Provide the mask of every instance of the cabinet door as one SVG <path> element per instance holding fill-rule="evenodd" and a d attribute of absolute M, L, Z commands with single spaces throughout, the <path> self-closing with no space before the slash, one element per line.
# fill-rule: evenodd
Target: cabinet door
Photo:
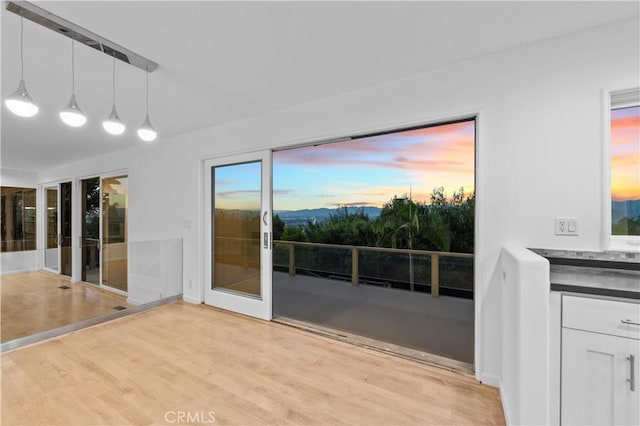
<path fill-rule="evenodd" d="M 636 340 L 589 332 L 563 328 L 562 333 L 562 364 L 561 419 L 563 425 L 638 425 L 640 421 L 640 390 L 638 386 L 638 360 L 640 341 Z M 635 390 L 631 390 L 632 371 Z M 631 368 L 631 359 L 636 364 Z"/>

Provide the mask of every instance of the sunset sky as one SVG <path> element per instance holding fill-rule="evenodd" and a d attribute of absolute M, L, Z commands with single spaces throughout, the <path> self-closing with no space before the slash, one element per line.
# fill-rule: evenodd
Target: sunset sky
<path fill-rule="evenodd" d="M 414 200 L 428 202 L 434 187 L 443 186 L 448 197 L 462 186 L 467 194 L 474 192 L 474 120 L 446 125 L 358 139 L 348 141 L 273 152 L 273 166 L 274 210 L 293 210 L 345 206 L 381 206 L 395 195 L 409 194 L 410 189 Z M 223 208 L 240 209 L 253 208 L 259 200 L 259 165 L 255 163 L 216 168 L 216 205 Z"/>
<path fill-rule="evenodd" d="M 611 169 L 612 199 L 616 201 L 635 200 L 640 199 L 640 107 L 612 110 L 611 123 L 611 157 L 612 165 Z"/>
<path fill-rule="evenodd" d="M 295 210 L 309 208 L 348 206 L 381 206 L 395 195 L 409 194 L 411 188 L 413 200 L 429 202 L 432 189 L 442 185 L 449 196 L 461 187 L 468 193 L 474 192 L 474 121 L 458 123 L 358 139 L 342 142 L 275 152 L 273 158 L 274 210 Z"/>
<path fill-rule="evenodd" d="M 345 206 L 381 206 L 395 195 L 401 196 L 411 191 L 415 201 L 429 202 L 429 196 L 435 187 L 443 186 L 448 196 L 462 186 L 466 193 L 474 192 L 474 121 L 446 125 L 327 144 L 273 152 L 273 166 L 274 210 L 293 210 Z M 612 149 L 612 198 L 617 201 L 640 199 L 640 106 L 612 111 L 611 131 Z M 259 209 L 260 166 L 256 163 L 218 168 L 216 174 L 216 202 L 219 207 L 238 209 Z"/>

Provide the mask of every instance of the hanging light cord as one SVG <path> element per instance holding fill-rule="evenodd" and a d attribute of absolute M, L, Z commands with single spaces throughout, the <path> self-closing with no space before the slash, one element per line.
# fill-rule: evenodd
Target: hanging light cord
<path fill-rule="evenodd" d="M 113 101 L 113 105 L 115 105 L 116 96 L 115 93 L 116 88 L 115 77 L 116 70 L 115 57 L 115 52 L 113 56 L 112 55 L 113 60 L 112 65 L 112 91 L 113 95 L 112 97 Z"/>
<path fill-rule="evenodd" d="M 147 64 L 146 77 L 146 112 L 148 117 L 149 109 L 149 96 L 148 79 L 149 75 L 148 66 Z"/>
<path fill-rule="evenodd" d="M 20 42 L 20 49 L 21 69 L 21 80 L 23 80 L 24 61 L 23 58 L 23 19 L 21 16 L 21 23 Z"/>
<path fill-rule="evenodd" d="M 72 76 L 72 94 L 75 94 L 75 57 L 74 44 L 75 40 L 72 39 L 72 56 L 71 60 Z"/>

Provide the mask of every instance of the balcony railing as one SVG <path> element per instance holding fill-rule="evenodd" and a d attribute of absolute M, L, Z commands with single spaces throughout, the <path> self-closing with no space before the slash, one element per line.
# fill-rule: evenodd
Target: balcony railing
<path fill-rule="evenodd" d="M 295 276 L 298 270 L 305 273 L 339 279 L 349 279 L 354 287 L 362 284 L 385 285 L 391 287 L 403 286 L 412 291 L 424 291 L 430 287 L 431 297 L 439 297 L 442 282 L 441 275 L 443 266 L 449 276 L 445 287 L 452 292 L 464 293 L 466 297 L 473 297 L 473 254 L 375 247 L 298 242 L 276 240 L 274 244 L 274 268 L 287 269 L 290 276 Z M 312 252 L 303 259 L 296 259 L 296 249 L 303 255 L 305 250 Z M 408 277 L 404 279 L 398 276 L 408 273 Z"/>

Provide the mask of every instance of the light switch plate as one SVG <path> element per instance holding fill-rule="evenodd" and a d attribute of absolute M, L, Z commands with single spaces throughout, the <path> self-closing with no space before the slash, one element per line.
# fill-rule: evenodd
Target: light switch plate
<path fill-rule="evenodd" d="M 555 235 L 571 236 L 575 236 L 579 235 L 578 218 L 572 217 L 555 217 Z"/>

